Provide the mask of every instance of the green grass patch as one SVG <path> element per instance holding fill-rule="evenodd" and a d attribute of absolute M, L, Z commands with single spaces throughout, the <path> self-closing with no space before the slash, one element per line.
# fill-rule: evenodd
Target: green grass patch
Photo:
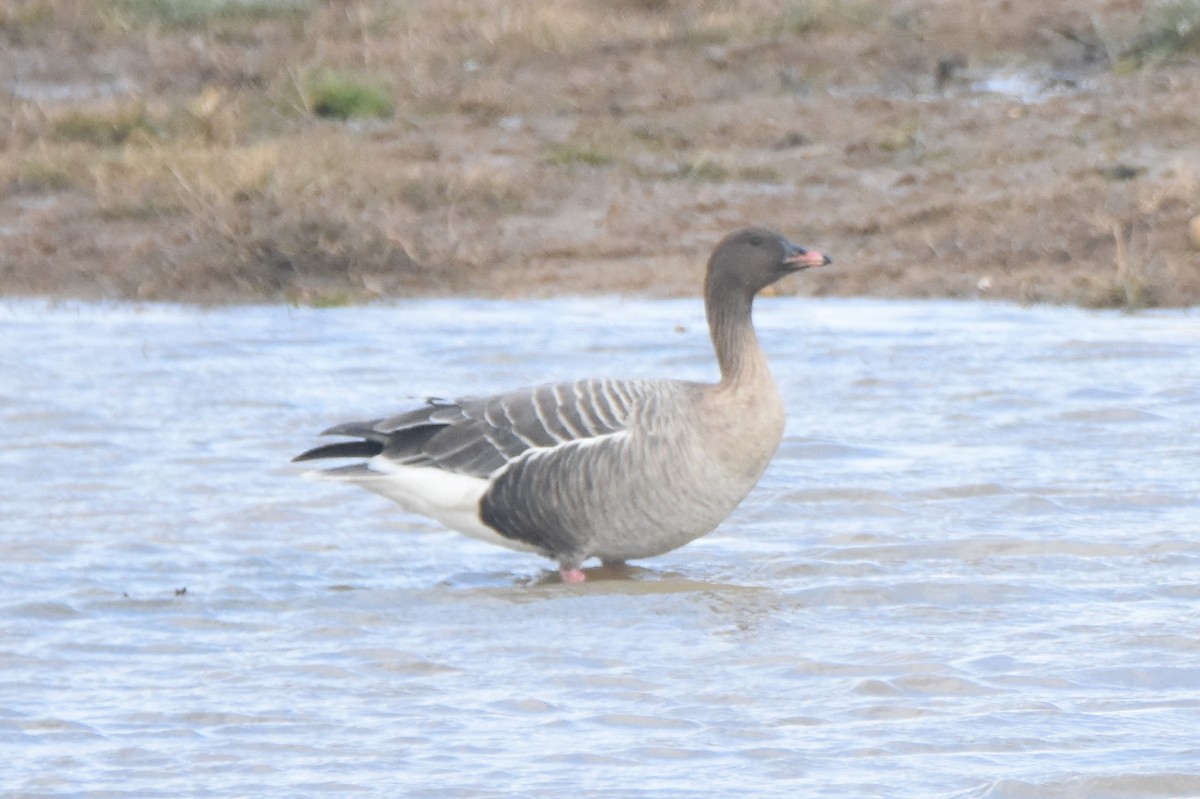
<path fill-rule="evenodd" d="M 18 162 L 11 171 L 10 183 L 20 190 L 32 192 L 49 192 L 60 191 L 75 187 L 79 182 L 78 174 L 69 164 L 43 159 L 31 159 Z"/>
<path fill-rule="evenodd" d="M 198 29 L 222 22 L 256 21 L 264 19 L 300 16 L 309 12 L 315 4 L 314 0 L 115 0 L 114 4 L 117 9 L 137 19 L 148 21 L 153 20 L 170 27 L 189 29 Z"/>
<path fill-rule="evenodd" d="M 737 179 L 736 170 L 723 158 L 719 158 L 707 153 L 703 153 L 690 160 L 677 162 L 672 166 L 658 173 L 655 177 L 673 179 L 683 179 L 701 183 L 721 183 Z"/>
<path fill-rule="evenodd" d="M 1200 0 L 1160 0 L 1148 4 L 1143 14 L 1138 32 L 1133 41 L 1122 53 L 1118 67 L 1131 63 L 1137 65 L 1159 58 L 1168 58 L 1188 53 L 1200 53 Z"/>
<path fill-rule="evenodd" d="M 764 165 L 757 166 L 748 166 L 740 168 L 737 173 L 738 179 L 745 181 L 760 183 L 777 184 L 782 183 L 783 179 L 778 170 L 773 167 Z"/>
<path fill-rule="evenodd" d="M 678 179 L 701 183 L 709 183 L 744 182 L 778 184 L 783 182 L 783 178 L 777 169 L 768 165 L 749 165 L 743 166 L 732 163 L 730 159 L 707 153 L 703 153 L 690 160 L 677 162 L 665 169 L 652 171 L 643 171 L 639 173 L 642 177 L 653 179 Z"/>
<path fill-rule="evenodd" d="M 18 43 L 23 42 L 23 35 L 32 29 L 50 27 L 56 20 L 55 8 L 46 0 L 34 0 L 31 2 L 6 4 L 6 8 L 0 8 L 0 31 L 11 37 Z"/>
<path fill-rule="evenodd" d="M 307 105 L 316 116 L 344 120 L 355 118 L 390 118 L 395 110 L 390 95 L 383 87 L 352 74 L 333 71 L 321 71 L 310 80 L 307 87 Z"/>
<path fill-rule="evenodd" d="M 544 164 L 556 166 L 565 166 L 604 167 L 612 165 L 616 159 L 612 154 L 594 144 L 586 143 L 572 143 L 568 142 L 550 148 L 542 154 L 541 160 Z"/>
<path fill-rule="evenodd" d="M 138 135 L 151 136 L 155 133 L 144 102 L 139 100 L 103 110 L 71 110 L 53 120 L 51 128 L 54 137 L 61 140 L 80 142 L 98 146 L 109 146 L 123 144 Z"/>
<path fill-rule="evenodd" d="M 294 307 L 308 307 L 316 309 L 331 309 L 351 307 L 360 303 L 363 299 L 346 290 L 310 291 L 299 291 L 292 289 L 284 293 L 285 300 Z"/>

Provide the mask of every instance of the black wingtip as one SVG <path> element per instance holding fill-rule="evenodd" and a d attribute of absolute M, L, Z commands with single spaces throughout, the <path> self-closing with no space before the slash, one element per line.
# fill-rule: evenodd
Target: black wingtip
<path fill-rule="evenodd" d="M 379 454 L 383 451 L 383 444 L 375 441 L 359 440 L 360 441 L 341 442 L 319 446 L 301 453 L 293 458 L 291 462 L 296 462 L 328 458 L 369 458 Z"/>

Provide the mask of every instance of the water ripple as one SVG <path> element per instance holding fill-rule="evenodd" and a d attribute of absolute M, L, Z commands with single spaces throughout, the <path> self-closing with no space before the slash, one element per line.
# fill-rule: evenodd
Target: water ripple
<path fill-rule="evenodd" d="M 979 304 L 765 299 L 757 318 L 791 414 L 781 452 L 758 489 L 720 530 L 693 545 L 618 573 L 593 567 L 585 585 L 561 586 L 546 563 L 458 538 L 366 494 L 300 480 L 286 461 L 330 422 L 393 409 L 414 397 L 479 392 L 582 373 L 714 376 L 697 303 L 591 299 L 548 302 L 427 301 L 341 310 L 10 303 L 0 306 L 0 436 L 0 671 L 0 738 L 7 750 L 4 789 L 15 796 L 76 796 L 681 797 L 1162 797 L 1200 794 L 1195 737 L 1200 681 L 1200 520 L 1198 318 L 1187 311 L 1131 315 Z"/>

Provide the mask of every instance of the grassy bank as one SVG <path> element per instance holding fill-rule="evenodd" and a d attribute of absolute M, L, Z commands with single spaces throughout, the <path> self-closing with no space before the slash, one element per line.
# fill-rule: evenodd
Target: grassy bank
<path fill-rule="evenodd" d="M 784 289 L 820 294 L 982 297 L 1106 306 L 1185 305 L 1200 302 L 1200 244 L 1188 236 L 1200 206 L 1200 2 L 1016 2 L 995 9 L 972 2 L 843 0 L 707 2 L 553 0 L 547 3 L 246 0 L 18 0 L 0 9 L 0 115 L 0 291 L 11 294 L 231 301 L 351 302 L 383 296 L 465 293 L 500 296 L 593 292 L 695 293 L 704 256 L 720 234 L 745 223 L 765 223 L 835 255 L 837 266 Z"/>

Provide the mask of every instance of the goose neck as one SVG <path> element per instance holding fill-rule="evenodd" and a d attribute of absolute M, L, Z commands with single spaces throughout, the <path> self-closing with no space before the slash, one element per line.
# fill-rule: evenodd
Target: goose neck
<path fill-rule="evenodd" d="M 706 301 L 706 315 L 720 371 L 722 386 L 731 386 L 754 380 L 765 374 L 769 380 L 769 370 L 752 323 L 752 308 L 753 296 L 742 290 L 718 291 L 719 287 L 710 286 Z"/>

